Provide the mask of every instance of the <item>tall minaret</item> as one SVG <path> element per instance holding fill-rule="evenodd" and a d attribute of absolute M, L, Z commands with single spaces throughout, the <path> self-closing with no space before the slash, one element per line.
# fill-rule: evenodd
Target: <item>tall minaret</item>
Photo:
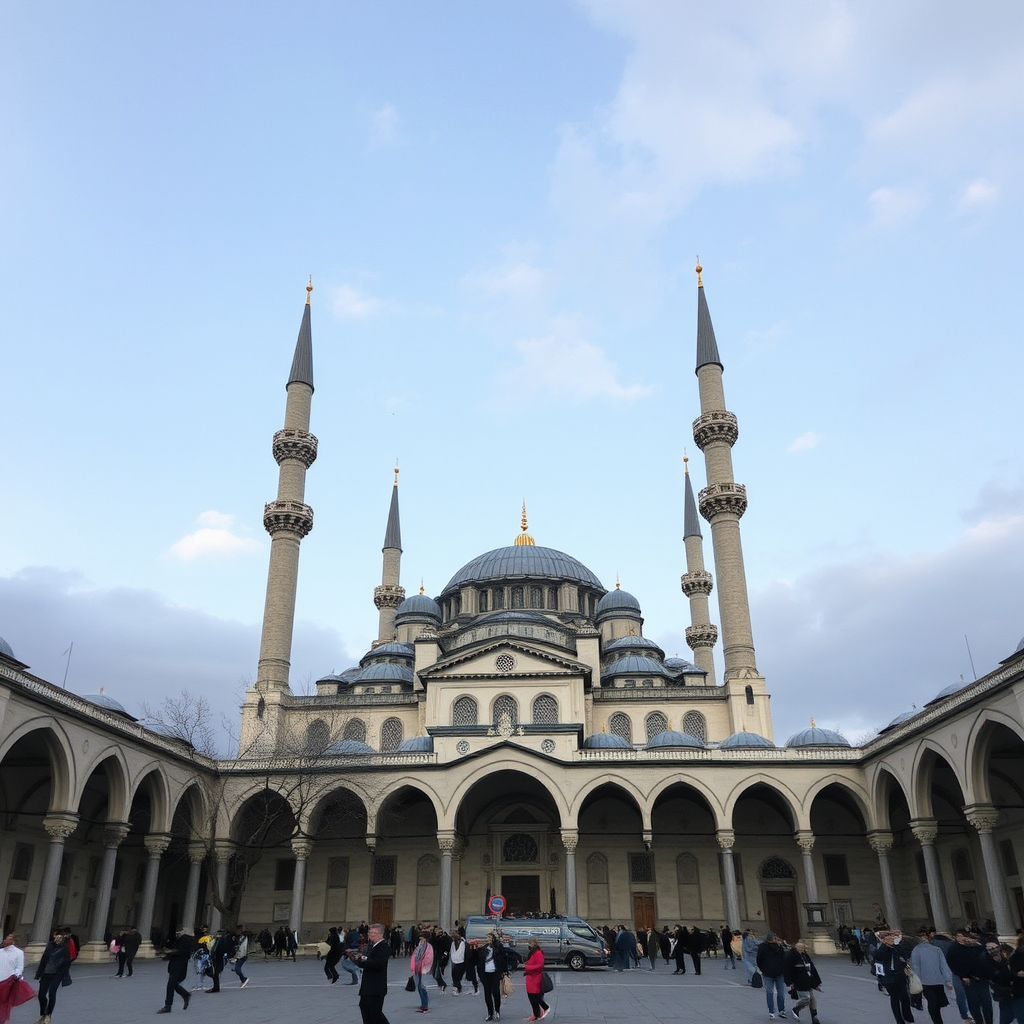
<path fill-rule="evenodd" d="M 391 641 L 395 635 L 394 622 L 397 609 L 405 598 L 405 590 L 400 585 L 400 563 L 402 554 L 398 495 L 398 476 L 399 470 L 396 465 L 390 506 L 384 542 L 382 550 L 383 556 L 382 583 L 374 589 L 374 602 L 379 612 L 379 629 L 378 638 L 373 646 Z"/>
<path fill-rule="evenodd" d="M 701 279 L 702 268 L 698 262 L 696 269 L 698 281 L 697 346 L 696 373 L 698 379 L 701 414 L 693 423 L 694 440 L 705 456 L 707 486 L 699 492 L 699 511 L 711 525 L 725 666 L 725 680 L 757 677 L 739 525 L 739 521 L 748 506 L 745 485 L 734 483 L 731 450 L 738 437 L 737 417 L 726 409 L 722 379 L 723 370 Z"/>
<path fill-rule="evenodd" d="M 310 282 L 286 390 L 285 428 L 274 434 L 272 452 L 280 468 L 277 499 L 265 505 L 264 525 L 271 538 L 271 550 L 256 688 L 261 695 L 288 690 L 290 661 L 296 594 L 300 542 L 313 528 L 313 509 L 303 502 L 306 471 L 316 458 L 318 439 L 309 433 L 311 398 L 314 392 L 310 318 Z"/>
<path fill-rule="evenodd" d="M 718 627 L 710 622 L 708 598 L 713 588 L 713 577 L 705 569 L 699 520 L 688 468 L 688 458 L 684 456 L 685 486 L 684 513 L 684 540 L 687 572 L 681 577 L 681 589 L 690 601 L 691 625 L 686 628 L 686 642 L 693 652 L 696 665 L 707 673 L 705 685 L 716 686 L 713 651 L 718 635 Z"/>

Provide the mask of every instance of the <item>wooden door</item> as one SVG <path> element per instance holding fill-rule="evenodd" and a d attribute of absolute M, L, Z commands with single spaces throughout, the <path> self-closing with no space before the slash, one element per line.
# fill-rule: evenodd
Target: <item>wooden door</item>
<path fill-rule="evenodd" d="M 393 919 L 393 897 L 375 896 L 371 900 L 371 912 L 370 919 L 371 923 L 381 923 L 386 929 L 391 926 Z"/>
<path fill-rule="evenodd" d="M 801 933 L 795 895 L 792 890 L 770 890 L 765 893 L 768 927 L 786 941 L 790 943 L 796 942 Z"/>
<path fill-rule="evenodd" d="M 518 916 L 534 916 L 542 912 L 540 900 L 540 875 L 503 875 L 501 879 L 502 888 L 501 893 L 506 899 L 506 909 L 505 913 Z"/>
<path fill-rule="evenodd" d="M 656 913 L 655 894 L 651 892 L 634 892 L 632 895 L 634 928 L 648 930 L 654 927 L 656 920 Z"/>

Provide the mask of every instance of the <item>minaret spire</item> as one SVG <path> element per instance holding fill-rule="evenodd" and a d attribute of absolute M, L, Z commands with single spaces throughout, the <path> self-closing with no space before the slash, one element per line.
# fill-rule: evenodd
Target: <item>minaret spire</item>
<path fill-rule="evenodd" d="M 288 381 L 284 428 L 273 436 L 272 452 L 279 467 L 278 497 L 264 507 L 264 525 L 271 538 L 270 560 L 256 686 L 261 695 L 289 690 L 289 671 L 295 607 L 300 542 L 313 528 L 313 509 L 303 502 L 306 471 L 316 459 L 318 440 L 309 432 L 313 377 L 310 314 L 310 281 Z"/>
<path fill-rule="evenodd" d="M 374 646 L 390 641 L 395 637 L 394 622 L 397 609 L 405 597 L 405 590 L 400 585 L 400 564 L 402 552 L 398 494 L 398 481 L 399 469 L 396 463 L 394 471 L 394 480 L 383 547 L 382 583 L 374 591 L 374 602 L 379 612 L 379 624 L 378 637 Z"/>
<path fill-rule="evenodd" d="M 712 574 L 705 570 L 701 531 L 688 466 L 688 457 L 684 456 L 685 495 L 684 500 L 684 540 L 687 572 L 681 576 L 681 589 L 690 601 L 691 625 L 686 628 L 686 641 L 694 653 L 694 662 L 707 673 L 706 684 L 710 686 L 716 685 L 713 650 L 718 637 L 718 628 L 710 620 L 708 599 L 713 588 Z"/>

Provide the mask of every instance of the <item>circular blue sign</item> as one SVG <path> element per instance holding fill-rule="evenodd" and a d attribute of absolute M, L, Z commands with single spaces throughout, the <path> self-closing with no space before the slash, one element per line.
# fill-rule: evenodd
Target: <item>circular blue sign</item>
<path fill-rule="evenodd" d="M 506 907 L 506 899 L 501 895 L 493 895 L 489 901 L 488 908 L 492 913 L 500 915 Z"/>

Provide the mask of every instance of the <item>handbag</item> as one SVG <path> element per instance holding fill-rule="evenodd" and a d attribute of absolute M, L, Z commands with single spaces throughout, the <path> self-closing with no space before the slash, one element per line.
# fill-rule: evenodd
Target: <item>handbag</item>
<path fill-rule="evenodd" d="M 541 985 L 542 993 L 547 993 L 552 991 L 554 986 L 552 977 L 548 972 L 544 971 L 541 977 Z"/>
<path fill-rule="evenodd" d="M 411 973 L 405 986 L 405 991 L 412 992 L 416 991 L 415 977 Z"/>
<path fill-rule="evenodd" d="M 506 998 L 512 996 L 514 992 L 514 986 L 511 978 L 509 974 L 504 974 L 501 979 L 500 984 L 500 991 L 503 998 Z"/>
<path fill-rule="evenodd" d="M 923 993 L 923 984 L 918 976 L 909 965 L 906 969 L 908 980 L 909 994 L 916 995 Z"/>
<path fill-rule="evenodd" d="M 752 977 L 751 983 L 751 987 L 758 989 L 763 988 L 763 980 L 760 972 L 755 971 Z"/>

